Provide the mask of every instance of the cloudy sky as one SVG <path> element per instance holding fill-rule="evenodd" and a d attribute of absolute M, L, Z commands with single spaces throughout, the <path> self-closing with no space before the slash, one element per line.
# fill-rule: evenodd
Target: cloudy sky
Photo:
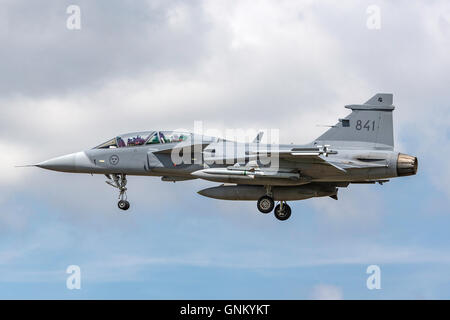
<path fill-rule="evenodd" d="M 450 2 L 446 1 L 233 1 L 43 1 L 0 0 L 0 24 L 0 298 L 202 298 L 333 299 L 450 298 L 449 165 Z M 294 214 L 284 223 L 258 213 L 254 202 L 227 202 L 200 197 L 195 191 L 215 184 L 199 181 L 168 183 L 155 178 L 130 177 L 128 187 L 132 208 L 124 214 L 116 208 L 117 191 L 105 184 L 102 176 L 79 175 L 13 167 L 92 147 L 121 132 L 158 129 L 193 128 L 195 121 L 202 121 L 207 130 L 279 128 L 281 142 L 307 143 L 324 131 L 320 124 L 332 124 L 347 114 L 344 104 L 362 103 L 379 91 L 394 93 L 394 130 L 396 149 L 419 157 L 418 176 L 395 179 L 384 185 L 354 185 L 340 191 L 340 201 L 322 198 L 290 203 Z M 66 289 L 66 267 L 78 264 L 82 275 L 81 291 Z M 381 290 L 368 290 L 366 268 L 375 264 L 381 268 Z M 67 29 L 67 6 L 77 4 L 81 11 L 81 30 Z M 379 28 L 373 28 L 373 4 L 380 12 Z"/>

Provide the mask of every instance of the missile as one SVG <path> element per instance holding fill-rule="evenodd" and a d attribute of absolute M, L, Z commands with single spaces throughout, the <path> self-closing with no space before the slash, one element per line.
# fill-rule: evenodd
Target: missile
<path fill-rule="evenodd" d="M 273 184 L 278 185 L 299 185 L 309 183 L 309 179 L 300 176 L 298 172 L 283 172 L 270 170 L 252 169 L 245 169 L 241 167 L 229 167 L 227 168 L 211 168 L 199 170 L 191 173 L 192 176 L 210 181 L 228 183 L 230 183 L 260 185 L 269 185 Z"/>
<path fill-rule="evenodd" d="M 296 180 L 300 179 L 299 173 L 293 172 L 283 172 L 266 170 L 254 169 L 245 169 L 238 167 L 229 167 L 227 168 L 212 168 L 199 170 L 192 173 L 193 176 L 207 180 L 210 178 L 236 177 L 236 176 L 245 177 L 248 179 L 253 179 L 256 177 L 279 178 Z"/>

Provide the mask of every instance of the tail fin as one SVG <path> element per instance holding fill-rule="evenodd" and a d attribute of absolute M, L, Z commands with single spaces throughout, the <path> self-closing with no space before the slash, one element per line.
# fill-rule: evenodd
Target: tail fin
<path fill-rule="evenodd" d="M 394 144 L 393 139 L 393 126 L 392 111 L 394 110 L 393 101 L 393 94 L 378 93 L 362 105 L 348 105 L 344 107 L 353 110 L 346 118 L 342 119 L 334 126 L 316 139 L 316 143 L 325 144 L 329 144 L 334 146 L 355 147 L 364 147 L 372 149 L 393 149 Z"/>

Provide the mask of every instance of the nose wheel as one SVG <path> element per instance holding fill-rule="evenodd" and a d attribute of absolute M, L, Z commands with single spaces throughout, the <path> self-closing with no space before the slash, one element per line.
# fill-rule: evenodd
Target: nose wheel
<path fill-rule="evenodd" d="M 130 203 L 126 200 L 119 200 L 118 205 L 119 208 L 123 210 L 128 210 L 130 206 Z"/>
<path fill-rule="evenodd" d="M 105 176 L 109 179 L 105 182 L 114 187 L 119 189 L 119 197 L 118 208 L 122 210 L 127 210 L 130 208 L 130 204 L 127 200 L 127 196 L 126 192 L 127 190 L 126 186 L 127 182 L 126 175 L 124 174 L 113 174 L 111 178 L 110 174 Z"/>

